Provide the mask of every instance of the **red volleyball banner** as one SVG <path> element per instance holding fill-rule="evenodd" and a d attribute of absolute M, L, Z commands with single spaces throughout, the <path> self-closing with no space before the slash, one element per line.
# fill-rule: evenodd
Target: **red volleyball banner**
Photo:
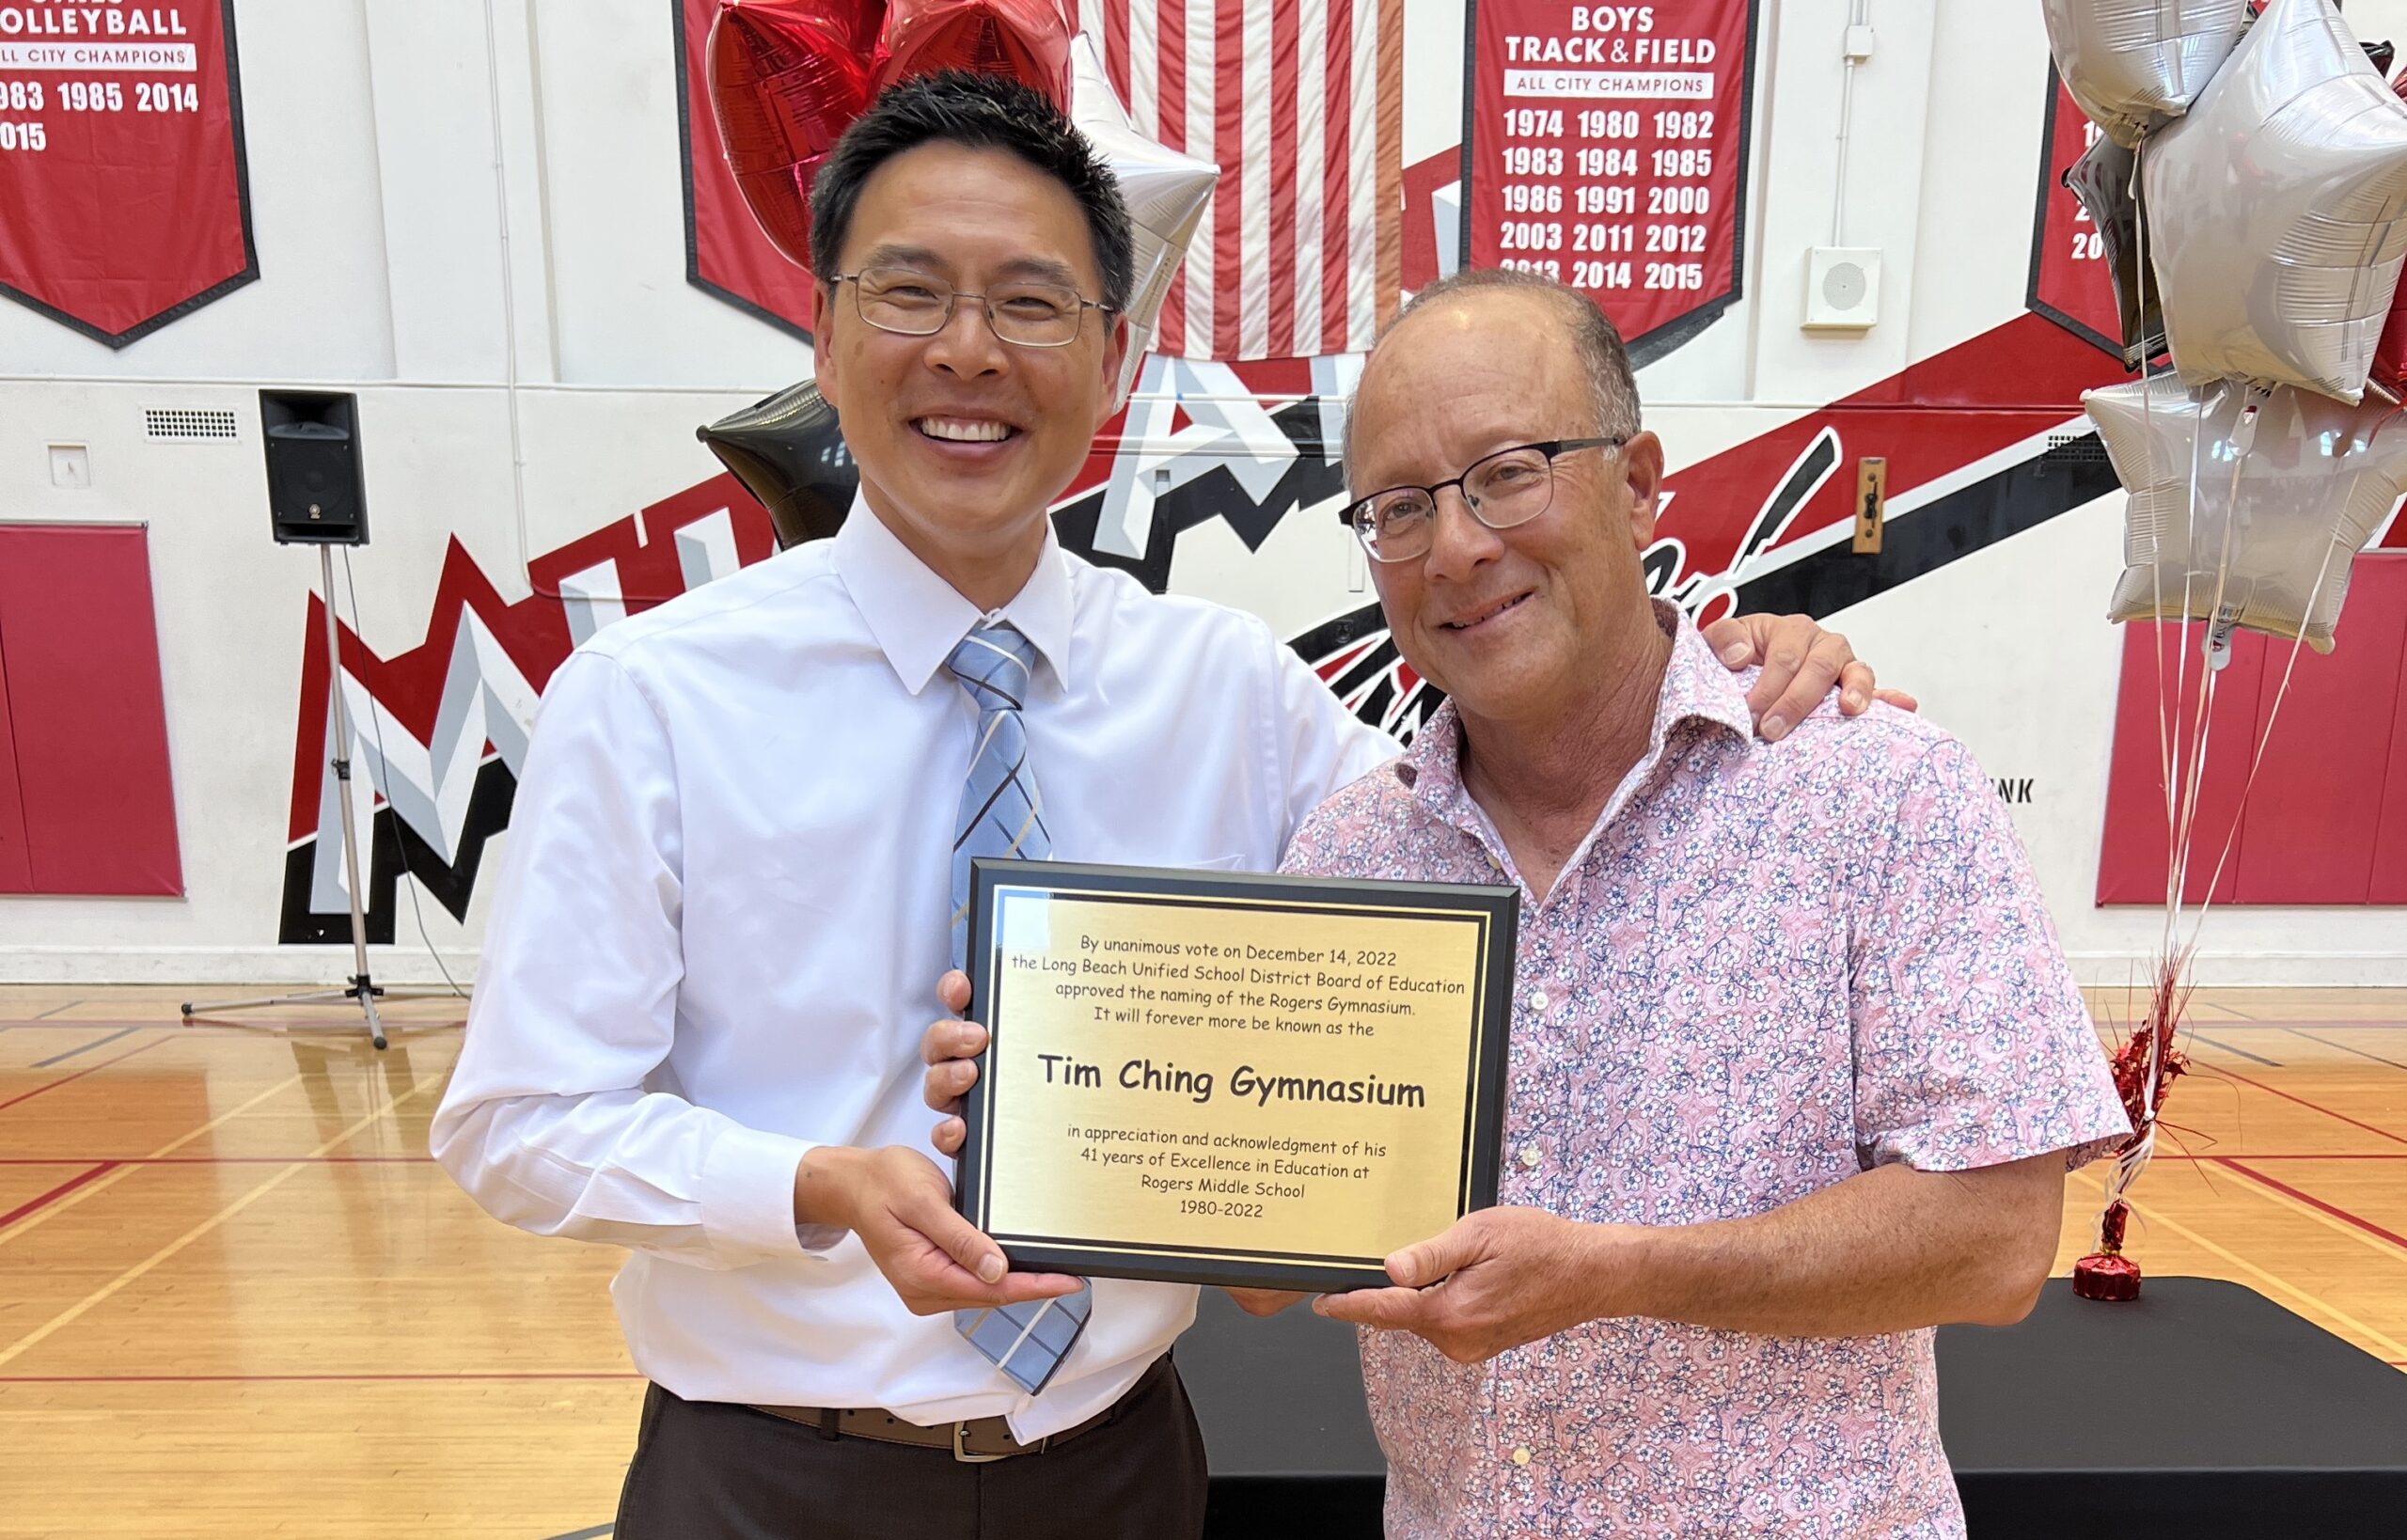
<path fill-rule="evenodd" d="M 19 0 L 0 6 L 0 291 L 112 347 L 122 347 L 259 276 L 250 227 L 231 0 L 156 6 L 104 0 Z"/>
<path fill-rule="evenodd" d="M 2050 76 L 2029 289 L 2027 306 L 2119 359 L 2123 354 L 2117 299 L 2108 270 L 2107 240 L 2064 179 L 2098 138 L 2100 131 L 2088 120 L 2052 70 Z"/>

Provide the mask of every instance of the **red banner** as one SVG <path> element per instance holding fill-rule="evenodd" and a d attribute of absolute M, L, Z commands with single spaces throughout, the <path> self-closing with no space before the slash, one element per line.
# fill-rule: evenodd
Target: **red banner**
<path fill-rule="evenodd" d="M 0 6 L 0 291 L 99 340 L 119 348 L 256 278 L 239 106 L 232 0 L 157 6 L 109 0 L 21 0 Z"/>
<path fill-rule="evenodd" d="M 671 0 L 678 8 L 679 42 L 678 73 L 684 173 L 689 282 L 808 340 L 813 284 L 810 274 L 786 259 L 765 237 L 747 207 L 725 159 L 707 82 L 708 35 L 720 8 L 717 0 Z"/>
<path fill-rule="evenodd" d="M 2028 303 L 2030 307 L 2120 359 L 2123 355 L 2120 312 L 2108 268 L 2104 239 L 2063 178 L 2100 135 L 2051 70 Z"/>
<path fill-rule="evenodd" d="M 1543 272 L 1590 294 L 1620 328 L 1636 364 L 1659 358 L 1696 335 L 1739 296 L 1755 0 L 1701 0 L 1646 5 L 1570 4 L 1565 0 L 1475 0 L 1465 127 L 1468 263 Z"/>

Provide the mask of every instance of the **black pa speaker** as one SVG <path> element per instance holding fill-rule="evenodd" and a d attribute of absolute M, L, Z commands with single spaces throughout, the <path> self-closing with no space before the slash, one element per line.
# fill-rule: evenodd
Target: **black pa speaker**
<path fill-rule="evenodd" d="M 349 393 L 261 390 L 260 399 L 272 525 L 276 542 L 364 545 L 369 540 L 358 435 L 356 397 Z"/>

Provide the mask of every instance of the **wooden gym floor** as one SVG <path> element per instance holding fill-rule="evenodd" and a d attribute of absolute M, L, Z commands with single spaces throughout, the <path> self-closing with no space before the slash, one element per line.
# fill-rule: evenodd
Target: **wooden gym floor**
<path fill-rule="evenodd" d="M 426 1128 L 459 1045 L 460 1001 L 395 1003 L 393 1047 L 380 1056 L 358 1035 L 283 1034 L 177 1025 L 178 989 L 0 987 L 0 1537 L 503 1536 L 532 1540 L 606 1535 L 641 1396 L 606 1298 L 616 1253 L 522 1235 L 482 1217 L 427 1157 Z M 2150 1273 L 2209 1275 L 2244 1282 L 2397 1366 L 2407 1367 L 2407 991 L 2202 991 L 2191 1014 L 2195 1075 L 2178 1086 L 2165 1113 L 2181 1130 L 2142 1182 L 2130 1248 Z M 2060 1272 L 2087 1247 L 2100 1187 L 2086 1171 L 2069 1180 Z M 247 1018 L 294 1024 L 340 1018 L 294 1010 Z M 2119 992 L 2096 1001 L 2104 1016 L 2126 1014 Z"/>

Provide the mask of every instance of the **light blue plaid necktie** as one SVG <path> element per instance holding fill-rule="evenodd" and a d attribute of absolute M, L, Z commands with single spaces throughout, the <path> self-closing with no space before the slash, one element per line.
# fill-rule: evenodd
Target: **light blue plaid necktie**
<path fill-rule="evenodd" d="M 979 710 L 978 731 L 957 817 L 952 856 L 952 954 L 957 966 L 966 960 L 972 856 L 1049 859 L 1053 848 L 1043 819 L 1042 798 L 1030 766 L 1022 708 L 1030 682 L 1034 646 L 1015 627 L 1005 623 L 975 626 L 951 654 L 947 666 Z M 961 1334 L 1031 1395 L 1043 1390 L 1084 1328 L 1092 1310 L 1092 1285 L 1067 1297 L 954 1313 Z"/>

